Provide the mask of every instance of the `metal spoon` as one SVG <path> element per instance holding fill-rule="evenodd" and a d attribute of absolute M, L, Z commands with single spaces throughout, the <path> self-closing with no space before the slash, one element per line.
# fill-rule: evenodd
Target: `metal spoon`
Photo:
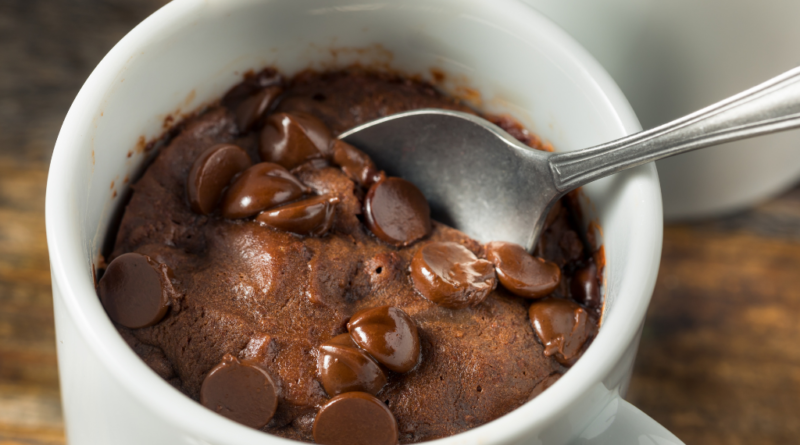
<path fill-rule="evenodd" d="M 500 128 L 481 118 L 467 113 L 436 109 L 426 109 L 396 114 L 367 123 L 342 134 L 340 138 L 365 152 L 390 175 L 403 177 L 418 186 L 430 203 L 433 218 L 458 229 L 481 242 L 497 240 L 514 242 L 530 250 L 535 247 L 549 209 L 566 193 L 587 183 L 629 168 L 693 150 L 739 139 L 800 127 L 800 67 L 725 100 L 662 126 L 590 148 L 564 153 L 549 153 L 533 149 L 521 143 Z"/>

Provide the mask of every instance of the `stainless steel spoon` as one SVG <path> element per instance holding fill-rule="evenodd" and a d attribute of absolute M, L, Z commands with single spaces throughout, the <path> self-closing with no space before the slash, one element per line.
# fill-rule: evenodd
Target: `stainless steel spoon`
<path fill-rule="evenodd" d="M 342 134 L 340 138 L 365 152 L 390 175 L 403 177 L 418 186 L 430 203 L 433 218 L 458 229 L 481 242 L 497 240 L 514 242 L 532 251 L 539 237 L 548 211 L 558 199 L 568 192 L 589 182 L 638 165 L 708 146 L 769 133 L 800 127 L 800 66 L 746 91 L 665 125 L 593 147 L 564 153 L 548 153 L 525 146 L 500 128 L 481 118 L 466 113 L 437 109 L 426 109 L 396 114 L 367 123 Z"/>

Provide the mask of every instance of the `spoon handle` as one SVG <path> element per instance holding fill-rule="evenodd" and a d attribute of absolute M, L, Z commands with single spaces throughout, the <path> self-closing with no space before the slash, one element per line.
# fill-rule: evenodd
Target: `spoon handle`
<path fill-rule="evenodd" d="M 549 162 L 556 190 L 563 193 L 611 174 L 646 163 L 693 150 L 722 143 L 800 127 L 800 66 L 762 84 L 684 117 L 658 127 L 590 148 L 551 156 Z"/>

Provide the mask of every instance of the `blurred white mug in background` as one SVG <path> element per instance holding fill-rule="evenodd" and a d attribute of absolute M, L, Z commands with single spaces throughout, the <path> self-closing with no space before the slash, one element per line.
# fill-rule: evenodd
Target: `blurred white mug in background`
<path fill-rule="evenodd" d="M 612 76 L 626 95 L 646 130 L 704 107 L 764 81 L 800 64 L 800 1 L 777 0 L 523 0 L 560 25 L 593 54 Z M 726 144 L 660 161 L 656 165 L 661 179 L 665 218 L 669 220 L 695 219 L 720 215 L 743 209 L 779 193 L 793 185 L 800 177 L 800 130 Z"/>

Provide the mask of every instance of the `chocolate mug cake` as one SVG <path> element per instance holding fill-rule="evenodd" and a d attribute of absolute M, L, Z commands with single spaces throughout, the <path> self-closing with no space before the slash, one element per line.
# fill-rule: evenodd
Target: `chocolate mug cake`
<path fill-rule="evenodd" d="M 594 249 L 579 236 L 577 208 L 568 196 L 553 209 L 533 256 L 514 244 L 494 242 L 483 245 L 456 230 L 431 220 L 426 197 L 409 181 L 385 175 L 363 152 L 335 137 L 343 131 L 376 118 L 417 108 L 445 108 L 475 113 L 465 105 L 436 91 L 430 84 L 400 76 L 354 69 L 327 73 L 304 72 L 287 79 L 270 68 L 248 76 L 216 103 L 172 129 L 156 158 L 133 187 L 107 267 L 97 284 L 101 302 L 127 343 L 158 374 L 188 396 L 232 420 L 283 437 L 315 443 L 415 443 L 456 434 L 498 418 L 541 393 L 578 360 L 597 332 L 602 304 L 598 266 L 593 259 Z M 543 149 L 539 140 L 508 118 L 489 118 L 532 148 Z"/>

